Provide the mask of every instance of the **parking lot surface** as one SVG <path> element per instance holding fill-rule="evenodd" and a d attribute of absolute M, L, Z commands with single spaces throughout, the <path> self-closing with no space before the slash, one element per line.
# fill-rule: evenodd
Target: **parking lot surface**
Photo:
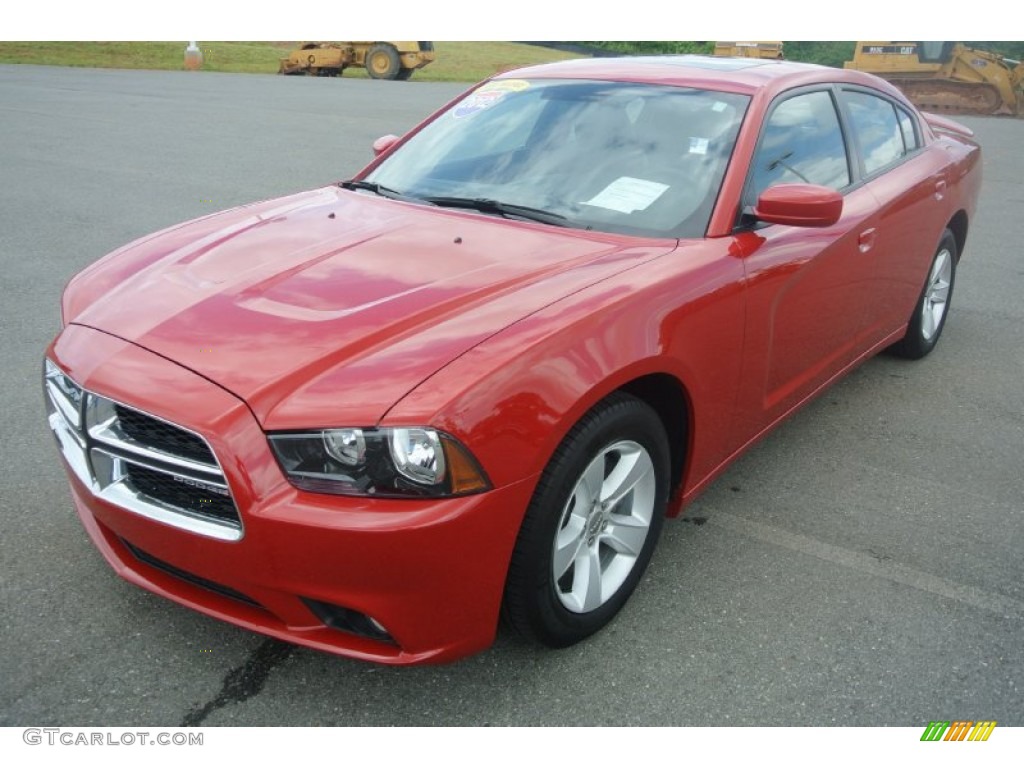
<path fill-rule="evenodd" d="M 195 613 L 120 581 L 92 546 L 75 514 L 56 450 L 45 426 L 39 381 L 42 351 L 59 327 L 59 299 L 64 282 L 84 266 L 135 237 L 211 211 L 345 179 L 370 160 L 374 137 L 403 132 L 464 88 L 454 84 L 0 66 L 0 226 L 2 451 L 0 482 L 0 604 L 3 626 L 0 672 L 0 725 L 887 725 L 922 726 L 935 719 L 997 720 L 1002 725 L 1024 725 L 1024 296 L 1024 120 L 964 117 L 983 144 L 985 181 L 978 217 L 971 226 L 946 330 L 936 353 L 916 364 L 880 356 L 861 367 L 754 448 L 690 507 L 684 520 L 670 521 L 641 588 L 609 629 L 585 643 L 559 652 L 533 648 L 503 633 L 492 650 L 444 667 L 385 668 L 284 645 Z"/>

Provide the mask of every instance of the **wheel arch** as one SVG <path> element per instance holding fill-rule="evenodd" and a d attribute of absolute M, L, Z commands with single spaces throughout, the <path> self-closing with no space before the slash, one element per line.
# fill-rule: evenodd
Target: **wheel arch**
<path fill-rule="evenodd" d="M 635 361 L 599 379 L 584 383 L 573 395 L 571 406 L 567 401 L 561 418 L 549 431 L 547 438 L 537 446 L 538 471 L 546 465 L 572 430 L 588 412 L 604 400 L 617 393 L 624 393 L 637 398 L 653 409 L 664 427 L 670 450 L 670 478 L 668 514 L 674 516 L 678 514 L 690 472 L 698 418 L 695 400 L 681 375 L 663 357 L 655 356 Z"/>
<path fill-rule="evenodd" d="M 694 417 L 692 400 L 683 382 L 674 375 L 667 373 L 651 373 L 636 378 L 618 387 L 617 391 L 631 395 L 643 401 L 656 412 L 669 440 L 671 476 L 669 498 L 673 500 L 681 495 L 691 444 L 694 438 Z"/>
<path fill-rule="evenodd" d="M 947 228 L 953 233 L 957 248 L 957 261 L 958 263 L 964 251 L 968 229 L 968 219 L 966 211 L 960 209 L 954 215 L 947 224 Z"/>

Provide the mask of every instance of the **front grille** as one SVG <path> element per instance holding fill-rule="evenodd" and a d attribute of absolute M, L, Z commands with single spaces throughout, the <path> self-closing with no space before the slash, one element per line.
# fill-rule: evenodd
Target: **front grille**
<path fill-rule="evenodd" d="M 115 403 L 114 408 L 120 427 L 124 434 L 136 442 L 166 453 L 208 464 L 217 464 L 213 454 L 203 439 L 196 435 L 132 409 Z"/>
<path fill-rule="evenodd" d="M 151 469 L 141 465 L 127 463 L 126 468 L 126 477 L 139 492 L 148 497 L 173 507 L 189 511 L 195 514 L 225 521 L 237 521 L 237 513 L 231 498 L 210 487 L 201 487 L 190 478 Z"/>
<path fill-rule="evenodd" d="M 165 562 L 136 547 L 126 540 L 120 540 L 138 560 L 154 568 L 184 581 L 216 593 L 256 607 L 262 607 L 259 603 L 246 595 L 231 588 L 196 575 Z"/>
<path fill-rule="evenodd" d="M 97 497 L 128 510 L 166 524 L 222 540 L 239 540 L 242 535 L 241 519 L 221 467 L 205 439 L 190 430 L 83 389 L 48 359 L 44 365 L 44 391 L 50 427 L 66 460 L 74 473 Z"/>

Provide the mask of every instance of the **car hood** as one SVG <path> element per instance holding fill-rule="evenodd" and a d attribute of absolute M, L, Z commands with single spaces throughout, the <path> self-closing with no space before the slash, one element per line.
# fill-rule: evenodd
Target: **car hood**
<path fill-rule="evenodd" d="M 127 340 L 189 368 L 245 400 L 266 429 L 340 425 L 369 426 L 406 393 L 460 354 L 517 320 L 584 287 L 674 248 L 674 242 L 648 241 L 549 227 L 383 199 L 332 187 L 215 214 L 151 236 L 106 257 L 71 282 L 64 296 L 64 321 L 94 328 Z"/>

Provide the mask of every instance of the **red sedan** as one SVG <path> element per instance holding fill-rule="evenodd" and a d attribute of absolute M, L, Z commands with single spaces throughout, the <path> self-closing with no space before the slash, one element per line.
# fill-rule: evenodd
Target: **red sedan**
<path fill-rule="evenodd" d="M 502 615 L 518 632 L 553 647 L 577 642 L 609 622 L 637 586 L 663 525 L 746 448 L 843 374 L 884 348 L 911 359 L 930 353 L 942 331 L 981 182 L 980 152 L 966 127 L 919 112 L 892 87 L 867 74 L 775 61 L 653 57 L 562 62 L 501 74 L 447 105 L 407 135 L 378 140 L 376 160 L 353 181 L 208 216 L 139 240 L 97 262 L 70 282 L 63 299 L 63 330 L 45 354 L 44 379 L 48 419 L 67 469 L 77 510 L 93 541 L 122 577 L 180 603 L 253 630 L 312 647 L 387 664 L 450 660 L 489 646 Z"/>

